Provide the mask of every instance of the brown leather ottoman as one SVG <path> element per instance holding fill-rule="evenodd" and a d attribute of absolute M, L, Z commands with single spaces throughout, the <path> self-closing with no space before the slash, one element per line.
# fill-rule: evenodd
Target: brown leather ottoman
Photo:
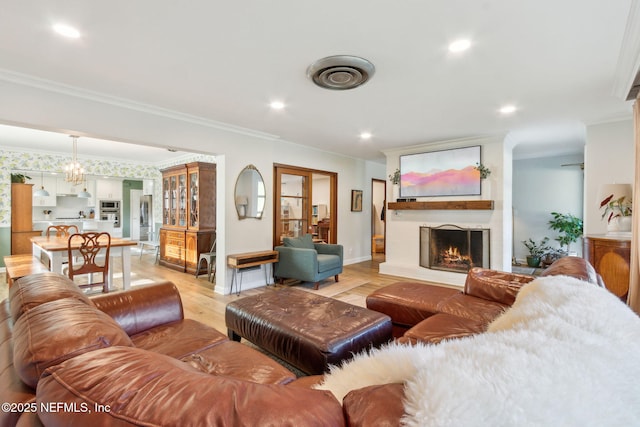
<path fill-rule="evenodd" d="M 391 318 L 383 314 L 337 300 L 290 288 L 285 288 L 274 291 L 268 291 L 262 294 L 243 298 L 228 304 L 226 308 L 225 319 L 230 339 L 238 341 L 242 337 L 305 372 L 309 374 L 321 374 L 328 370 L 328 365 L 335 365 L 361 351 L 372 346 L 376 347 L 388 342 L 392 336 Z"/>

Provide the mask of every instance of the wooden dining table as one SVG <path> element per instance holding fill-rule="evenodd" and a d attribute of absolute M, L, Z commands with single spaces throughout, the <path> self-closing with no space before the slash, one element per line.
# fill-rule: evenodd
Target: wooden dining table
<path fill-rule="evenodd" d="M 57 272 L 62 272 L 63 258 L 67 254 L 68 246 L 68 237 L 46 236 L 36 236 L 31 238 L 33 255 L 40 258 L 41 253 L 46 253 L 50 260 L 50 271 Z M 110 254 L 109 270 L 107 282 L 109 289 L 113 289 L 113 269 L 115 257 L 120 257 L 122 261 L 122 271 L 123 289 L 129 289 L 131 280 L 131 246 L 137 246 L 138 242 L 133 240 L 111 237 Z"/>

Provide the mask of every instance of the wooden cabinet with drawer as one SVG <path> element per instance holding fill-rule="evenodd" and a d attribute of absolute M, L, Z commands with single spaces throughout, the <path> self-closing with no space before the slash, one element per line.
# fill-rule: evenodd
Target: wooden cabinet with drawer
<path fill-rule="evenodd" d="M 602 277 L 607 288 L 613 293 L 625 301 L 629 290 L 630 274 L 630 256 L 631 238 L 627 237 L 608 235 L 592 235 L 584 237 L 584 257 L 593 265 L 595 269 Z"/>
<path fill-rule="evenodd" d="M 194 162 L 162 170 L 162 226 L 160 230 L 160 264 L 179 271 L 184 271 L 195 274 L 200 253 L 208 252 L 215 238 L 216 198 L 216 165 L 210 163 Z M 201 268 L 206 269 L 206 265 Z"/>
<path fill-rule="evenodd" d="M 160 230 L 160 256 L 161 264 L 180 271 L 185 271 L 185 232 L 177 230 L 176 231 L 162 228 Z"/>

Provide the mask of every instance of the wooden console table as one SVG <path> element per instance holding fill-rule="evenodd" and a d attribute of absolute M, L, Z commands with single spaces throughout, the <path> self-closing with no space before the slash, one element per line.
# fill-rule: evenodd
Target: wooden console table
<path fill-rule="evenodd" d="M 262 265 L 265 264 L 265 280 L 267 285 L 269 285 L 269 281 L 267 271 L 267 266 L 271 266 L 273 270 L 272 264 L 279 261 L 279 252 L 274 250 L 267 250 L 265 251 L 259 251 L 227 255 L 227 266 L 233 269 L 231 285 L 231 293 L 233 293 L 234 284 L 237 282 L 237 272 L 240 271 L 241 275 L 240 280 L 237 286 L 237 295 L 239 295 L 241 291 L 242 277 L 242 271 L 248 268 Z"/>
<path fill-rule="evenodd" d="M 595 269 L 603 278 L 606 288 L 622 299 L 625 299 L 629 289 L 630 273 L 630 257 L 631 237 L 601 235 L 584 236 L 584 257 L 593 265 Z"/>

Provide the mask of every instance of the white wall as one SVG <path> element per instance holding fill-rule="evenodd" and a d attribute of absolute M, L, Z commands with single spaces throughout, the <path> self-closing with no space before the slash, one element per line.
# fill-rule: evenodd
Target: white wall
<path fill-rule="evenodd" d="M 521 241 L 531 238 L 537 242 L 546 237 L 550 238 L 549 245 L 556 248 L 560 246 L 554 239 L 558 236 L 557 232 L 549 228 L 548 221 L 552 219 L 551 212 L 567 213 L 583 218 L 583 190 L 584 174 L 579 166 L 560 166 L 564 164 L 580 163 L 584 160 L 581 154 L 567 156 L 547 157 L 519 160 L 514 160 L 513 188 L 514 248 L 515 259 L 524 263 L 528 251 Z M 570 250 L 582 255 L 582 238 L 569 246 Z"/>
<path fill-rule="evenodd" d="M 231 276 L 226 264 L 226 254 L 269 249 L 272 247 L 273 220 L 273 163 L 279 163 L 329 171 L 338 173 L 338 213 L 331 213 L 338 218 L 338 243 L 344 244 L 346 264 L 370 259 L 370 183 L 372 178 L 385 179 L 385 165 L 311 149 L 292 143 L 278 140 L 275 136 L 230 126 L 199 118 L 167 111 L 154 107 L 80 92 L 69 88 L 17 78 L 14 82 L 0 81 L 0 91 L 3 101 L 0 105 L 0 122 L 48 130 L 70 132 L 99 138 L 164 147 L 176 147 L 190 151 L 216 155 L 218 184 L 217 189 L 218 256 L 216 293 L 229 293 Z M 235 208 L 233 191 L 237 176 L 247 164 L 254 164 L 265 179 L 267 199 L 263 219 L 238 220 Z M 350 195 L 352 189 L 364 189 L 363 212 L 350 212 Z M 264 285 L 264 272 L 249 271 L 243 279 L 243 289 Z"/>
<path fill-rule="evenodd" d="M 602 212 L 599 208 L 600 203 L 599 194 L 599 188 L 601 184 L 622 183 L 632 184 L 634 180 L 634 142 L 633 119 L 619 121 L 589 126 L 587 126 L 587 142 L 585 152 L 585 197 L 584 216 L 585 235 L 606 234 L 607 222 L 601 219 Z"/>
<path fill-rule="evenodd" d="M 387 166 L 386 177 L 399 166 L 399 155 L 478 145 L 482 146 L 482 163 L 491 170 L 491 174 L 487 179 L 482 181 L 482 196 L 418 198 L 420 200 L 494 200 L 494 210 L 441 210 L 427 211 L 419 210 L 387 211 L 386 218 L 387 235 L 386 260 L 380 266 L 381 273 L 461 286 L 465 283 L 466 274 L 427 269 L 419 266 L 419 226 L 439 226 L 445 224 L 455 224 L 463 227 L 490 228 L 490 268 L 501 270 L 510 270 L 511 247 L 504 245 L 505 238 L 511 241 L 511 227 L 505 227 L 505 200 L 503 183 L 506 179 L 510 183 L 510 156 L 504 156 L 504 146 L 502 137 L 443 142 L 438 144 L 431 144 L 384 152 L 387 157 Z M 392 202 L 392 186 L 388 184 L 387 199 Z M 510 199 L 506 209 L 511 210 Z"/>

